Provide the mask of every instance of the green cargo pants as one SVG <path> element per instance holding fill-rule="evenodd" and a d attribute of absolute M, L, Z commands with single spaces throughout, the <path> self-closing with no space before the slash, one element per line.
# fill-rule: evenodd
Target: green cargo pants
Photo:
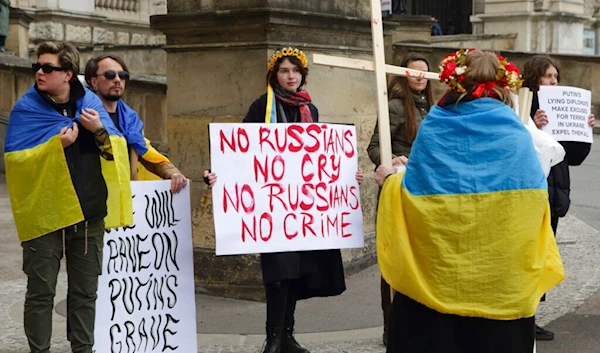
<path fill-rule="evenodd" d="M 70 337 L 72 353 L 91 353 L 94 342 L 95 302 L 97 297 L 98 277 L 101 272 L 104 229 L 103 219 L 98 221 L 83 222 L 23 243 L 23 270 L 28 277 L 27 289 L 24 308 L 24 327 L 31 353 L 49 353 L 52 333 L 52 316 L 56 286 L 63 250 L 66 255 L 68 282 L 68 318 L 71 328 Z"/>

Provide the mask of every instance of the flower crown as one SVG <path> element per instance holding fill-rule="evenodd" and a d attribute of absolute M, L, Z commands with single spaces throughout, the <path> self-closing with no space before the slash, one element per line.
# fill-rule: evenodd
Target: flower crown
<path fill-rule="evenodd" d="M 271 71 L 273 70 L 278 60 L 283 57 L 289 56 L 293 56 L 299 59 L 304 69 L 308 68 L 308 64 L 306 56 L 302 51 L 296 48 L 292 47 L 283 47 L 285 48 L 280 48 L 275 51 L 270 58 L 268 64 L 268 70 Z"/>
<path fill-rule="evenodd" d="M 467 68 L 466 63 L 468 53 L 477 50 L 472 48 L 470 49 L 462 49 L 446 56 L 442 61 L 439 67 L 440 73 L 440 79 L 449 86 L 449 90 L 453 90 L 463 94 L 466 90 L 462 85 L 465 79 L 465 73 Z M 496 74 L 495 81 L 489 82 L 511 91 L 516 92 L 521 86 L 523 81 L 521 77 L 519 69 L 512 62 L 508 62 L 503 56 L 497 55 L 499 63 L 499 69 Z"/>

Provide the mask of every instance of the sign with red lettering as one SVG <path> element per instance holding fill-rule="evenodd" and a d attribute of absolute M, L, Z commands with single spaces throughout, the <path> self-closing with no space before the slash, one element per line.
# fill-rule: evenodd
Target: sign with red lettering
<path fill-rule="evenodd" d="M 363 247 L 363 225 L 359 187 L 354 175 L 358 169 L 356 130 L 354 126 L 315 123 L 311 124 L 210 124 L 211 170 L 217 174 L 217 182 L 213 189 L 213 206 L 216 240 L 216 255 L 224 255 Z"/>

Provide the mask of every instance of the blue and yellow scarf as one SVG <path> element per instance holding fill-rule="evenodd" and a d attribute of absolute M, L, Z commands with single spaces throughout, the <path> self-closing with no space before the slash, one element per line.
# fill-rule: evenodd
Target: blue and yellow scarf
<path fill-rule="evenodd" d="M 117 102 L 117 109 L 119 120 L 119 127 L 125 138 L 128 145 L 134 149 L 140 157 L 149 162 L 155 164 L 166 162 L 170 163 L 169 159 L 157 151 L 151 144 L 149 140 L 144 137 L 143 130 L 144 125 L 137 112 L 127 105 L 122 99 Z M 138 180 L 160 180 L 160 178 L 146 169 L 141 163 L 138 163 Z"/>
<path fill-rule="evenodd" d="M 6 179 L 18 234 L 21 241 L 30 240 L 79 222 L 85 219 L 72 182 L 60 137 L 60 130 L 64 127 L 72 127 L 74 122 L 79 122 L 81 108 L 91 108 L 97 111 L 103 124 L 109 135 L 110 152 L 115 159 L 110 161 L 101 158 L 102 171 L 108 190 L 108 214 L 104 222 L 107 228 L 129 225 L 133 223 L 127 144 L 122 134 L 116 129 L 98 97 L 86 88 L 84 97 L 78 100 L 76 117 L 72 119 L 62 115 L 45 102 L 32 86 L 16 103 L 10 115 L 5 143 Z"/>

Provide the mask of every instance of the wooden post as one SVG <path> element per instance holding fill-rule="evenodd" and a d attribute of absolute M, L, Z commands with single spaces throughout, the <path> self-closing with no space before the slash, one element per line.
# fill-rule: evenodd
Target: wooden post
<path fill-rule="evenodd" d="M 313 64 L 344 68 L 367 71 L 375 71 L 374 64 L 372 61 L 340 57 L 318 54 L 313 54 Z M 422 71 L 403 67 L 386 64 L 385 67 L 385 73 L 390 74 L 408 77 L 412 77 L 425 78 L 429 80 L 440 80 L 439 73 Z"/>
<path fill-rule="evenodd" d="M 381 164 L 386 167 L 392 168 L 391 136 L 390 132 L 387 87 L 387 83 L 386 79 L 384 42 L 383 31 L 383 23 L 381 9 L 381 4 L 380 0 L 371 0 L 371 12 L 372 22 L 371 20 L 373 49 L 374 69 L 376 78 L 377 90 L 378 119 L 380 157 Z"/>
<path fill-rule="evenodd" d="M 381 12 L 381 0 L 371 0 L 371 19 L 373 50 L 373 62 L 355 59 L 314 54 L 313 59 L 313 64 L 331 66 L 375 72 L 377 88 L 378 120 L 380 156 L 381 164 L 386 167 L 392 168 L 391 133 L 390 135 L 388 100 L 386 73 L 409 77 L 419 77 L 436 80 L 440 80 L 439 73 L 427 72 L 385 64 L 384 38 L 383 35 L 383 22 Z M 395 295 L 395 291 L 390 285 L 390 292 L 392 302 Z"/>
<path fill-rule="evenodd" d="M 522 122 L 526 125 L 528 125 L 530 114 L 531 106 L 532 104 L 533 92 L 530 91 L 529 88 L 524 87 L 520 89 L 519 88 L 518 97 L 519 110 L 520 111 L 516 112 L 519 116 Z"/>

